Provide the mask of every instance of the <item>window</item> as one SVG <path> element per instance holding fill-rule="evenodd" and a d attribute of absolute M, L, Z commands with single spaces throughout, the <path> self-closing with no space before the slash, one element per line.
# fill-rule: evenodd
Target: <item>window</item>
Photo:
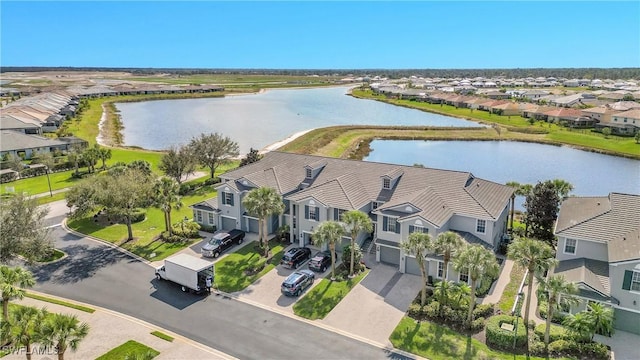
<path fill-rule="evenodd" d="M 390 189 L 391 187 L 391 180 L 388 178 L 384 178 L 383 181 L 383 188 L 386 189 Z"/>
<path fill-rule="evenodd" d="M 293 217 L 293 229 L 296 229 L 297 225 L 297 218 L 295 217 Z"/>
<path fill-rule="evenodd" d="M 202 223 L 203 221 L 202 211 L 198 210 L 196 210 L 196 220 L 198 223 Z"/>
<path fill-rule="evenodd" d="M 437 275 L 438 278 L 442 278 L 444 274 L 444 263 L 442 262 L 438 262 L 438 266 Z"/>
<path fill-rule="evenodd" d="M 398 223 L 396 218 L 392 218 L 388 217 L 384 216 L 386 217 L 383 217 L 383 231 L 392 232 L 399 234 L 400 232 L 400 227 Z"/>
<path fill-rule="evenodd" d="M 464 271 L 466 272 L 461 272 L 459 275 L 459 281 L 461 282 L 468 283 L 469 280 L 468 271 Z"/>
<path fill-rule="evenodd" d="M 214 224 L 214 214 L 212 213 L 208 213 L 208 221 L 210 225 Z"/>
<path fill-rule="evenodd" d="M 343 209 L 340 209 L 334 208 L 334 220 L 337 221 L 341 221 L 342 217 L 342 214 L 347 211 Z"/>
<path fill-rule="evenodd" d="M 234 198 L 233 193 L 227 192 L 223 192 L 222 195 L 222 203 L 225 205 L 234 206 Z"/>
<path fill-rule="evenodd" d="M 409 228 L 409 233 L 417 232 L 421 233 L 425 233 L 427 234 L 429 233 L 429 229 L 421 226 L 414 225 L 410 225 Z"/>
<path fill-rule="evenodd" d="M 486 220 L 484 220 L 478 219 L 477 221 L 476 232 L 479 233 L 485 233 L 486 229 Z"/>
<path fill-rule="evenodd" d="M 380 202 L 374 201 L 372 203 L 372 210 L 374 210 L 378 208 L 380 204 L 378 203 Z"/>
<path fill-rule="evenodd" d="M 312 177 L 312 169 L 308 168 L 306 170 L 306 177 L 307 179 L 311 179 Z"/>
<path fill-rule="evenodd" d="M 634 291 L 640 291 L 640 272 L 638 272 L 634 271 L 632 276 L 631 285 L 631 290 Z"/>
<path fill-rule="evenodd" d="M 305 205 L 305 219 L 318 221 L 319 219 L 319 208 L 317 207 L 309 206 Z"/>
<path fill-rule="evenodd" d="M 568 239 L 568 237 L 565 241 L 564 253 L 567 254 L 576 254 L 576 249 L 577 241 L 574 239 Z"/>

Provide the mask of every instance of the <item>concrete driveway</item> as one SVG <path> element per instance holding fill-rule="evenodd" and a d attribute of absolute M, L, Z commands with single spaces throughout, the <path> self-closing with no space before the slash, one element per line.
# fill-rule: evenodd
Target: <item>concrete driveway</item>
<path fill-rule="evenodd" d="M 395 266 L 390 266 L 382 264 L 375 264 L 369 274 L 357 285 L 347 295 L 329 314 L 326 318 L 320 321 L 325 324 L 374 341 L 384 345 L 391 346 L 388 338 L 404 315 L 409 306 L 420 290 L 422 281 L 420 276 L 400 273 Z"/>
<path fill-rule="evenodd" d="M 314 283 L 309 287 L 298 297 L 289 297 L 282 295 L 280 290 L 282 282 L 295 270 L 286 268 L 279 265 L 263 276 L 244 290 L 234 293 L 238 297 L 289 313 L 293 314 L 293 304 L 321 282 L 319 281 L 330 273 L 330 268 L 323 273 L 315 272 L 316 275 Z M 308 260 L 297 268 L 299 269 L 308 269 Z M 312 249 L 312 256 L 316 253 L 317 249 Z M 289 246 L 286 250 L 293 246 Z"/>

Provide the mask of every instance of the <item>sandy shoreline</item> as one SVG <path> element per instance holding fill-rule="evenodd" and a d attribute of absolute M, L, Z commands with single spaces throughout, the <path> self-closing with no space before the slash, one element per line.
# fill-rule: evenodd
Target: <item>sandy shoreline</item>
<path fill-rule="evenodd" d="M 98 124 L 98 135 L 96 138 L 96 142 L 101 146 L 107 146 L 106 141 L 105 143 L 105 138 L 103 135 L 104 129 L 104 124 L 106 121 L 107 114 L 106 111 L 104 104 L 101 105 L 102 109 L 102 114 L 100 120 Z"/>
<path fill-rule="evenodd" d="M 282 140 L 276 142 L 265 147 L 259 151 L 259 154 L 263 154 L 272 151 L 276 150 L 281 147 L 302 136 L 306 134 L 311 131 L 315 130 L 316 128 L 301 131 L 293 134 Z"/>

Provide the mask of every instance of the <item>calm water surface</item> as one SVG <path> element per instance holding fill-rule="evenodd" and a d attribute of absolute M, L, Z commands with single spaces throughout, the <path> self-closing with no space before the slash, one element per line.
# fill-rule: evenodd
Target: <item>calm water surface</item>
<path fill-rule="evenodd" d="M 408 141 L 374 140 L 371 144 L 372 153 L 364 160 L 409 165 L 420 163 L 427 167 L 471 172 L 478 177 L 504 184 L 509 181 L 534 184 L 538 181 L 559 178 L 570 182 L 574 187 L 572 194 L 584 196 L 602 196 L 612 192 L 640 194 L 640 161 L 588 152 L 572 148 L 530 143 L 503 141 Z"/>
<path fill-rule="evenodd" d="M 171 145 L 187 143 L 191 138 L 203 132 L 219 132 L 239 143 L 241 153 L 247 153 L 250 147 L 260 149 L 298 132 L 314 128 L 336 125 L 361 124 L 376 125 L 417 125 L 466 127 L 480 125 L 469 121 L 386 104 L 377 101 L 356 99 L 346 95 L 348 87 L 333 87 L 329 88 L 270 90 L 262 94 L 234 96 L 222 98 L 167 100 L 116 104 L 121 116 L 124 126 L 123 132 L 125 145 L 157 150 L 167 148 Z"/>

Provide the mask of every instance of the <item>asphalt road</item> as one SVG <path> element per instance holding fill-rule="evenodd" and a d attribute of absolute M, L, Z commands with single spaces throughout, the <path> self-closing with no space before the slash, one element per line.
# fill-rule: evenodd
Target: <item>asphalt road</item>
<path fill-rule="evenodd" d="M 31 268 L 37 279 L 35 290 L 107 308 L 138 318 L 167 329 L 241 359 L 275 359 L 298 358 L 325 359 L 404 359 L 405 357 L 297 320 L 234 300 L 215 295 L 204 296 L 182 293 L 177 285 L 168 282 L 156 280 L 151 267 L 103 244 L 68 233 L 60 227 L 52 227 L 52 236 L 56 241 L 56 247 L 66 252 L 70 256 L 57 263 Z M 54 216 L 47 220 L 49 224 L 55 224 L 65 216 Z"/>

